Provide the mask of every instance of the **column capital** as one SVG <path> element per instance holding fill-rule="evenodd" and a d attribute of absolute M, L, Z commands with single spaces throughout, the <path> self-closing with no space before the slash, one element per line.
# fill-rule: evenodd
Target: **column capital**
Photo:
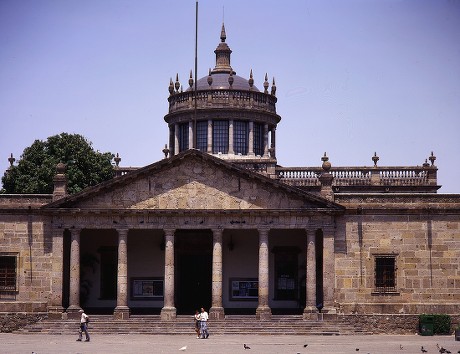
<path fill-rule="evenodd" d="M 170 237 L 175 235 L 175 233 L 176 229 L 174 228 L 165 228 L 163 229 L 165 236 Z"/>

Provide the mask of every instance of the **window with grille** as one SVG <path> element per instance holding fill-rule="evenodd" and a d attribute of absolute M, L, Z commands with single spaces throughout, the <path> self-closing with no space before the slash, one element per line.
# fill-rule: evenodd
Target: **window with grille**
<path fill-rule="evenodd" d="M 207 152 L 207 130 L 208 122 L 206 121 L 201 121 L 196 123 L 196 131 L 197 129 L 196 136 L 196 148 L 201 151 L 203 152 Z"/>
<path fill-rule="evenodd" d="M 379 255 L 375 257 L 375 292 L 382 293 L 396 292 L 396 257 L 393 255 Z"/>
<path fill-rule="evenodd" d="M 213 154 L 221 153 L 226 154 L 228 153 L 229 139 L 229 133 L 228 135 L 229 126 L 228 121 L 213 121 Z"/>
<path fill-rule="evenodd" d="M 247 155 L 248 151 L 249 132 L 248 123 L 249 122 L 239 121 L 234 121 L 234 137 L 233 141 L 234 147 L 234 153 L 236 154 Z"/>
<path fill-rule="evenodd" d="M 183 124 L 179 124 L 179 152 L 181 152 L 189 149 L 189 123 L 181 123 Z"/>
<path fill-rule="evenodd" d="M 17 257 L 14 255 L 0 255 L 0 291 L 16 291 L 17 265 Z"/>
<path fill-rule="evenodd" d="M 255 123 L 254 124 L 253 130 L 254 141 L 254 145 L 253 147 L 255 156 L 256 155 L 263 156 L 264 154 L 264 136 L 263 134 L 264 128 L 263 124 Z"/>

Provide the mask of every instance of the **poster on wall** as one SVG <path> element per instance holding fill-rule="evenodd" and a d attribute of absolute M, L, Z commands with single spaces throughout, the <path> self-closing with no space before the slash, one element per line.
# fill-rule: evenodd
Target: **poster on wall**
<path fill-rule="evenodd" d="M 230 300 L 258 300 L 258 278 L 230 278 Z"/>
<path fill-rule="evenodd" d="M 143 300 L 150 299 L 161 300 L 163 297 L 163 291 L 164 287 L 163 282 L 163 278 L 131 278 L 131 298 L 134 300 Z"/>

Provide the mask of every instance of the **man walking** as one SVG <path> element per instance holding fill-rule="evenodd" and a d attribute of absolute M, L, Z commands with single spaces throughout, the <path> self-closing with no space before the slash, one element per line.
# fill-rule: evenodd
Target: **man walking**
<path fill-rule="evenodd" d="M 83 310 L 81 308 L 79 311 L 80 315 L 81 314 L 80 324 L 79 335 L 79 339 L 78 337 L 77 341 L 82 341 L 82 335 L 84 331 L 86 339 L 85 342 L 89 342 L 90 341 L 90 337 L 88 331 L 87 325 L 89 321 L 89 316 L 85 314 Z"/>
<path fill-rule="evenodd" d="M 208 319 L 208 314 L 202 306 L 201 311 L 200 318 L 201 334 L 201 338 L 203 339 L 207 339 L 209 336 L 207 325 Z"/>

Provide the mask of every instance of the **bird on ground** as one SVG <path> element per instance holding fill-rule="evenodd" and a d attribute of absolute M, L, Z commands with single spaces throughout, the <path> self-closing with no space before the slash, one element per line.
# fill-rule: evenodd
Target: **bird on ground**
<path fill-rule="evenodd" d="M 244 349 L 252 349 L 250 347 L 245 344 L 244 345 Z"/>
<path fill-rule="evenodd" d="M 354 349 L 357 351 L 359 351 L 359 348 Z"/>
<path fill-rule="evenodd" d="M 427 353 L 427 350 L 423 348 L 425 347 L 421 346 L 421 349 L 422 353 Z"/>
<path fill-rule="evenodd" d="M 303 346 L 305 349 L 308 345 L 309 344 L 304 344 Z"/>
<path fill-rule="evenodd" d="M 187 348 L 187 346 L 184 346 L 179 349 L 181 351 L 185 351 Z"/>
<path fill-rule="evenodd" d="M 402 345 L 400 343 L 400 350 L 403 350 L 404 349 Z"/>

